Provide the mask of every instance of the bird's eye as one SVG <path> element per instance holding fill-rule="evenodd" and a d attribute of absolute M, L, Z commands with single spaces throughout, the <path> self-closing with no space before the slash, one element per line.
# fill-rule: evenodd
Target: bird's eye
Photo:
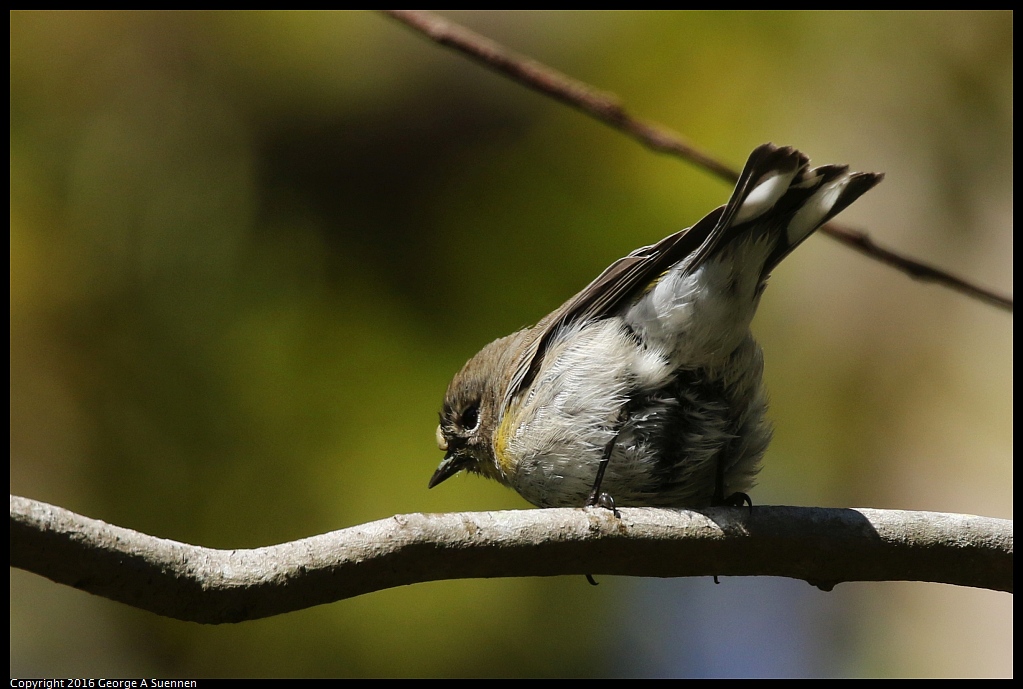
<path fill-rule="evenodd" d="M 464 430 L 473 431 L 479 426 L 480 420 L 479 407 L 475 403 L 466 409 L 460 416 L 459 423 Z"/>

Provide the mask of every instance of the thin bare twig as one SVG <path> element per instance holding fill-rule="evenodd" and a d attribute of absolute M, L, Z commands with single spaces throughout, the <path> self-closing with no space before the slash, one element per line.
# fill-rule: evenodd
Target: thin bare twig
<path fill-rule="evenodd" d="M 597 89 L 534 60 L 514 52 L 498 43 L 467 28 L 427 11 L 403 10 L 381 10 L 386 14 L 421 32 L 437 43 L 459 51 L 518 82 L 575 108 L 631 136 L 638 141 L 656 151 L 672 154 L 695 163 L 734 183 L 738 178 L 738 172 L 688 141 L 681 135 L 661 125 L 636 118 L 627 112 L 617 96 Z"/>
<path fill-rule="evenodd" d="M 820 229 L 830 237 L 874 259 L 891 266 L 918 280 L 926 282 L 934 282 L 971 297 L 1013 313 L 1013 298 L 975 284 L 951 273 L 897 253 L 877 245 L 866 233 L 833 223 L 829 223 Z"/>
<path fill-rule="evenodd" d="M 400 10 L 382 10 L 387 14 L 438 43 L 456 50 L 520 83 L 573 107 L 626 134 L 656 151 L 671 154 L 694 163 L 731 182 L 738 178 L 738 172 L 688 141 L 681 135 L 661 125 L 632 116 L 625 108 L 617 96 L 597 89 L 534 60 L 514 52 L 494 41 L 456 23 L 426 11 Z M 893 267 L 918 280 L 934 282 L 974 298 L 1012 312 L 1014 299 L 937 268 L 879 246 L 864 233 L 830 222 L 821 231 L 867 256 Z"/>
<path fill-rule="evenodd" d="M 620 519 L 604 508 L 548 509 L 498 512 L 402 515 L 280 545 L 248 550 L 217 550 L 157 538 L 88 518 L 48 504 L 11 495 L 10 564 L 85 591 L 169 617 L 212 624 L 262 618 L 403 585 L 429 581 L 468 578 L 602 574 L 664 577 L 769 575 L 799 578 L 827 591 L 842 582 L 900 580 L 939 582 L 1011 592 L 1014 586 L 1012 521 L 964 515 L 884 510 L 779 507 L 715 508 L 697 511 L 647 508 L 620 508 Z"/>

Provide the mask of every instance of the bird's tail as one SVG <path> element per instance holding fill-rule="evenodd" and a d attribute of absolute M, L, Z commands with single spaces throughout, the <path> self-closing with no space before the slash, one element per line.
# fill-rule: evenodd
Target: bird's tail
<path fill-rule="evenodd" d="M 881 180 L 881 174 L 848 172 L 848 166 L 828 165 L 810 169 L 808 157 L 791 147 L 780 148 L 766 143 L 753 150 L 727 203 L 711 212 L 689 229 L 627 256 L 640 267 L 628 266 L 653 284 L 625 313 L 627 324 L 645 340 L 668 352 L 677 365 L 694 368 L 718 365 L 732 355 L 749 334 L 749 325 L 757 308 L 768 275 L 777 264 L 814 231 Z M 653 272 L 670 261 L 670 269 Z"/>
<path fill-rule="evenodd" d="M 717 246 L 727 245 L 732 238 L 745 234 L 755 225 L 772 235 L 775 243 L 762 269 L 762 279 L 794 249 L 823 224 L 835 216 L 883 179 L 884 175 L 879 173 L 850 172 L 846 165 L 826 165 L 810 169 L 808 157 L 791 147 L 778 147 L 768 143 L 756 148 L 750 155 L 732 195 L 717 221 L 718 231 L 710 234 L 718 235 Z"/>

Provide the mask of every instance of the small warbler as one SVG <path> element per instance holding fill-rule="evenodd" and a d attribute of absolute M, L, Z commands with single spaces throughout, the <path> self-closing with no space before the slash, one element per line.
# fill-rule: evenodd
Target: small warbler
<path fill-rule="evenodd" d="M 616 261 L 586 287 L 537 324 L 486 345 L 454 378 L 447 389 L 437 431 L 437 444 L 446 454 L 428 483 L 431 488 L 462 470 L 497 479 L 540 508 L 592 505 L 695 507 L 746 502 L 772 433 L 766 412 L 762 354 L 749 329 L 770 272 L 803 240 L 880 181 L 882 174 L 849 172 L 848 166 L 828 165 L 809 169 L 809 158 L 793 148 L 763 144 L 751 153 L 729 201 L 692 226 Z"/>

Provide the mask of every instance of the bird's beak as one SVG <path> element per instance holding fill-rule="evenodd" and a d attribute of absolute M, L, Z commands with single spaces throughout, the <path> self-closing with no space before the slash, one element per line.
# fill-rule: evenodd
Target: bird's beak
<path fill-rule="evenodd" d="M 453 450 L 449 450 L 431 478 L 429 482 L 428 488 L 432 488 L 459 472 L 471 461 L 471 456 L 464 453 L 459 453 Z"/>

